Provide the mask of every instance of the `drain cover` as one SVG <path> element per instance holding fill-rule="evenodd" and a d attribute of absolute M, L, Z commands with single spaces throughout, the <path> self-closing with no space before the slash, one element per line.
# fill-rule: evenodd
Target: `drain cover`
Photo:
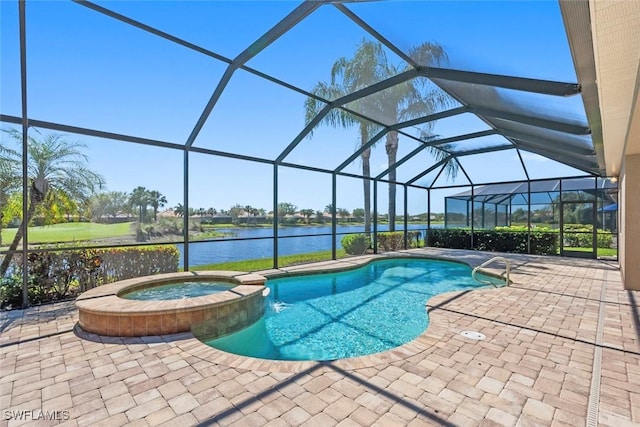
<path fill-rule="evenodd" d="M 485 335 L 479 332 L 473 331 L 465 331 L 461 332 L 461 335 L 467 338 L 475 340 L 483 340 L 487 337 Z"/>

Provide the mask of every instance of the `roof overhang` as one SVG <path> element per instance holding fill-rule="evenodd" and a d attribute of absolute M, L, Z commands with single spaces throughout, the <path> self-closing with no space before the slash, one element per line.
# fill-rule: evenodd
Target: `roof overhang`
<path fill-rule="evenodd" d="M 604 170 L 608 176 L 619 176 L 625 154 L 640 154 L 640 125 L 638 96 L 640 80 L 640 2 L 632 0 L 621 1 L 595 0 L 561 0 L 560 4 L 579 82 L 582 86 L 584 103 L 600 168 Z"/>

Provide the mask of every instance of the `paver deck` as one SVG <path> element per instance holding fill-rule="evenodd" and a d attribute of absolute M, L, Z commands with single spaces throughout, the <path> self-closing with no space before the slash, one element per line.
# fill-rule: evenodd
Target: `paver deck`
<path fill-rule="evenodd" d="M 381 354 L 331 362 L 277 362 L 234 356 L 205 346 L 189 333 L 146 338 L 113 338 L 87 334 L 76 328 L 78 313 L 71 302 L 0 313 L 0 390 L 1 426 L 28 425 L 101 426 L 212 425 L 233 426 L 368 426 L 481 425 L 640 426 L 640 293 L 623 290 L 616 262 L 504 254 L 512 263 L 511 287 L 442 294 L 427 302 L 431 324 L 420 338 L 402 347 Z M 428 248 L 406 252 L 455 259 L 475 266 L 496 254 Z M 58 411 L 59 421 L 29 421 L 41 411 Z M 480 331 L 487 339 L 477 342 L 459 335 L 462 330 Z M 22 420 L 12 416 L 26 410 Z M 329 264 L 349 264 L 349 260 Z"/>

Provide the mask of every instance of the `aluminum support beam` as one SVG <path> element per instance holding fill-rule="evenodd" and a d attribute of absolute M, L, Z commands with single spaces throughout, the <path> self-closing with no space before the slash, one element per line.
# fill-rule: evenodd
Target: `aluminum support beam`
<path fill-rule="evenodd" d="M 540 146 L 541 148 L 552 147 L 557 150 L 568 154 L 572 153 L 582 155 L 595 155 L 595 151 L 591 148 L 583 146 L 579 146 L 574 143 L 552 136 L 545 136 L 544 138 L 523 132 L 507 130 L 502 129 L 499 133 L 506 137 L 524 141 L 533 145 Z"/>
<path fill-rule="evenodd" d="M 452 157 L 453 156 L 448 156 L 448 157 L 444 159 L 433 165 L 410 180 L 405 184 L 409 184 L 407 185 L 413 184 L 413 183 L 439 167 L 444 166 Z"/>
<path fill-rule="evenodd" d="M 310 132 L 325 116 L 329 113 L 330 109 L 340 107 L 346 104 L 384 90 L 407 81 L 417 76 L 417 71 L 413 70 L 409 70 L 347 95 L 335 100 L 330 104 L 324 107 L 304 129 L 301 133 L 297 135 L 294 139 L 282 152 L 276 159 L 276 163 L 281 163 Z"/>
<path fill-rule="evenodd" d="M 469 106 L 469 112 L 482 116 L 492 117 L 544 128 L 557 131 L 579 135 L 588 135 L 591 131 L 587 125 L 580 125 L 563 122 L 544 118 L 534 117 L 526 115 L 487 108 L 483 107 Z M 499 127 L 498 126 L 492 123 L 493 126 Z"/>
<path fill-rule="evenodd" d="M 19 29 L 20 51 L 21 115 L 22 137 L 22 204 L 23 214 L 26 216 L 29 204 L 29 196 L 28 161 L 28 130 L 29 126 L 28 115 L 27 76 L 27 63 L 26 12 L 25 1 L 19 1 Z M 22 247 L 22 304 L 23 308 L 29 307 L 28 290 L 28 263 L 28 248 L 29 244 L 28 221 L 23 220 L 21 225 L 22 229 L 22 238 L 23 242 Z"/>
<path fill-rule="evenodd" d="M 314 1 L 312 2 L 303 2 L 291 12 L 235 58 L 228 66 L 204 109 L 194 127 L 185 144 L 186 148 L 190 148 L 193 144 L 235 71 L 271 44 L 281 36 L 325 3 L 322 1 Z"/>
<path fill-rule="evenodd" d="M 569 157 L 557 154 L 550 154 L 546 151 L 534 146 L 527 145 L 524 143 L 518 143 L 518 148 L 524 151 L 530 152 L 564 163 L 564 164 L 595 176 L 599 174 L 599 169 L 597 163 L 594 161 L 589 161 L 585 163 L 586 159 L 582 160 L 575 157 Z"/>
<path fill-rule="evenodd" d="M 446 80 L 472 84 L 477 84 L 542 94 L 558 96 L 568 96 L 580 93 L 581 88 L 579 84 L 526 78 L 509 76 L 465 71 L 432 67 L 421 67 L 418 69 L 420 75 L 428 78 Z"/>
<path fill-rule="evenodd" d="M 436 146 L 454 142 L 482 137 L 496 134 L 497 130 L 487 130 L 453 137 L 434 140 L 424 143 L 424 145 L 418 147 L 398 161 L 379 174 L 375 179 L 379 179 L 388 174 L 393 170 L 400 166 L 428 147 L 434 147 Z"/>

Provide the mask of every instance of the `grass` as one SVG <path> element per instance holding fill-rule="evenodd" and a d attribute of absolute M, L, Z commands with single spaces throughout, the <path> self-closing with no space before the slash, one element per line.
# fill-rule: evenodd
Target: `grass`
<path fill-rule="evenodd" d="M 261 270 L 267 270 L 273 268 L 273 260 L 270 258 L 265 258 L 261 259 L 255 259 L 203 265 L 189 268 L 193 271 L 214 270 L 258 271 Z M 280 267 L 288 266 L 292 265 L 322 261 L 326 261 L 331 259 L 331 250 L 284 256 L 280 256 L 278 259 Z M 342 249 L 338 249 L 336 253 L 337 258 L 343 258 L 348 254 Z"/>
<path fill-rule="evenodd" d="M 601 256 L 614 257 L 618 255 L 618 252 L 616 248 L 597 248 L 597 256 Z M 592 248 L 574 247 L 565 247 L 563 249 L 578 252 L 592 252 Z M 560 253 L 558 249 L 558 254 Z"/>
<path fill-rule="evenodd" d="M 597 255 L 600 256 L 617 256 L 618 254 L 618 250 L 614 248 L 598 248 L 597 251 Z"/>
<path fill-rule="evenodd" d="M 131 221 L 126 223 L 110 224 L 86 223 L 65 223 L 43 226 L 37 226 L 29 227 L 29 243 L 35 244 L 79 241 L 83 241 L 95 239 L 126 236 L 132 234 L 131 225 Z M 16 228 L 2 229 L 2 241 L 4 245 L 9 245 L 17 232 Z"/>

